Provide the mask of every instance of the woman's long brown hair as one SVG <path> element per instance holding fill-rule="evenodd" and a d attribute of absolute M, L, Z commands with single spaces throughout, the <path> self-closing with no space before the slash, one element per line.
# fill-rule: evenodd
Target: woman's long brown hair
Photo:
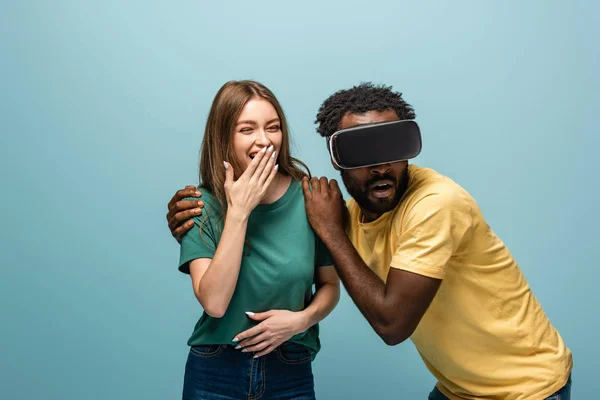
<path fill-rule="evenodd" d="M 305 176 L 310 176 L 310 172 L 307 166 L 299 160 L 291 156 L 288 125 L 282 108 L 275 96 L 268 88 L 257 82 L 248 80 L 230 81 L 221 87 L 213 101 L 206 125 L 201 148 L 200 171 L 200 186 L 209 189 L 219 201 L 221 208 L 221 216 L 225 214 L 227 203 L 224 187 L 225 177 L 224 160 L 231 164 L 235 173 L 234 179 L 238 179 L 244 170 L 233 150 L 232 139 L 236 123 L 246 103 L 253 98 L 261 98 L 270 102 L 276 110 L 281 123 L 282 139 L 281 148 L 278 155 L 278 171 L 283 174 L 291 176 L 294 180 L 300 180 Z"/>

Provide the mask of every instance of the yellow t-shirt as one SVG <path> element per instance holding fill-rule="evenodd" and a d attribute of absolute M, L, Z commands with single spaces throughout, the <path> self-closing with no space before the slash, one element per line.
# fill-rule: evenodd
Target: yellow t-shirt
<path fill-rule="evenodd" d="M 370 223 L 362 223 L 362 213 L 353 198 L 347 202 L 350 213 L 349 237 L 366 264 L 385 282 L 390 268 L 396 268 L 442 280 L 439 290 L 411 338 L 427 367 L 438 380 L 438 389 L 451 399 L 545 399 L 565 385 L 572 367 L 572 354 L 548 319 L 514 259 L 504 244 L 489 227 L 474 199 L 462 188 L 450 179 L 430 169 L 409 165 L 409 183 L 406 193 L 396 208 Z"/>

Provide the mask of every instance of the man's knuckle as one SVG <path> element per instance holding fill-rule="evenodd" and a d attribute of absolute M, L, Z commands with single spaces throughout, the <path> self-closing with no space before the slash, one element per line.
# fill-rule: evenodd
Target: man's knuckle
<path fill-rule="evenodd" d="M 181 223 L 183 221 L 188 218 L 187 213 L 179 213 L 174 216 L 174 221 L 175 219 L 177 223 Z"/>

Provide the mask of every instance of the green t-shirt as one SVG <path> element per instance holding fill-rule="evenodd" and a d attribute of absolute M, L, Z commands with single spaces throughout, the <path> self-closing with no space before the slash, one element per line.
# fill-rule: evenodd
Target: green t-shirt
<path fill-rule="evenodd" d="M 258 324 L 246 315 L 245 311 L 262 312 L 274 309 L 297 311 L 305 309 L 312 299 L 315 268 L 332 265 L 332 259 L 326 248 L 312 229 L 306 216 L 304 198 L 300 182 L 292 180 L 284 195 L 274 203 L 258 205 L 252 212 L 248 220 L 245 245 L 237 284 L 226 312 L 222 318 L 213 318 L 204 312 L 196 325 L 187 345 L 233 344 L 232 339 L 238 334 Z M 195 226 L 182 238 L 179 267 L 180 272 L 189 273 L 189 262 L 197 258 L 213 258 L 223 230 L 224 219 L 217 199 L 205 188 L 201 188 L 203 200 L 205 204 L 202 214 L 194 219 Z M 317 324 L 303 333 L 295 336 L 289 340 L 306 346 L 314 358 L 320 349 Z"/>

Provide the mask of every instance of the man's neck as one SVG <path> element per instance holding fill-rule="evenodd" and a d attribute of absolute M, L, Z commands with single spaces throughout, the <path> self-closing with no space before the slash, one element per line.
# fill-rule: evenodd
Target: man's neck
<path fill-rule="evenodd" d="M 361 223 L 369 223 L 374 221 L 378 219 L 384 213 L 373 213 L 364 209 L 361 206 Z"/>

